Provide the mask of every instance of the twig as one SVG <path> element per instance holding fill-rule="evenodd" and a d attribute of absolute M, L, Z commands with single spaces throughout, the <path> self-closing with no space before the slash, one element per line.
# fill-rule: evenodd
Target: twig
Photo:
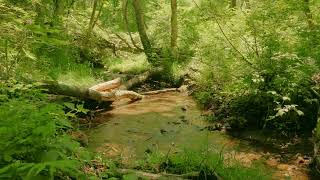
<path fill-rule="evenodd" d="M 149 137 L 143 141 L 148 141 L 154 137 L 152 136 Z"/>
<path fill-rule="evenodd" d="M 253 64 L 238 50 L 233 44 L 230 40 L 225 33 L 216 16 L 217 16 L 214 12 L 213 16 L 214 15 L 213 17 L 216 22 L 217 23 L 220 30 L 223 35 L 227 41 L 237 53 L 241 55 L 242 59 L 252 67 L 253 67 Z M 250 46 L 245 39 L 246 38 L 242 38 L 240 37 L 248 46 L 254 50 L 253 47 Z M 194 0 L 192 0 L 194 4 L 195 4 L 197 8 L 201 8 L 200 7 Z"/>
<path fill-rule="evenodd" d="M 102 3 L 99 10 L 97 15 L 92 25 L 92 29 L 93 29 L 99 18 L 101 14 L 103 6 L 104 6 L 104 2 L 102 0 L 101 4 Z"/>
<path fill-rule="evenodd" d="M 215 166 L 213 171 L 215 171 L 220 163 L 223 161 L 223 157 L 222 154 L 225 148 L 230 142 L 225 144 L 224 144 L 219 153 L 219 159 L 216 165 L 217 166 Z"/>
<path fill-rule="evenodd" d="M 162 89 L 158 90 L 145 92 L 141 93 L 143 95 L 153 95 L 162 93 L 171 92 L 177 92 L 180 90 L 177 88 L 165 88 L 167 89 Z"/>
<path fill-rule="evenodd" d="M 227 36 L 222 28 L 222 27 L 216 17 L 214 13 L 214 16 L 213 16 L 216 22 L 217 23 L 220 30 L 223 35 L 227 41 L 237 53 L 241 56 L 244 61 L 252 67 L 253 67 L 253 64 L 249 61 L 247 59 L 233 44 Z"/>
<path fill-rule="evenodd" d="M 131 45 L 122 37 L 118 34 L 116 33 L 114 34 L 123 42 L 128 46 L 128 48 L 132 49 Z"/>
<path fill-rule="evenodd" d="M 200 7 L 195 1 L 196 0 L 192 0 L 194 4 L 195 4 L 197 8 L 201 8 Z"/>
<path fill-rule="evenodd" d="M 311 90 L 314 94 L 315 95 L 316 95 L 319 100 L 320 98 L 320 94 L 313 88 L 311 88 Z"/>
<path fill-rule="evenodd" d="M 255 47 L 254 47 L 251 45 L 249 43 L 246 38 L 243 37 L 245 36 L 240 35 L 239 38 L 244 41 L 247 46 L 251 48 L 250 49 L 254 51 L 259 58 L 259 54 L 257 50 L 257 44 L 256 39 L 254 36 L 255 42 Z"/>
<path fill-rule="evenodd" d="M 239 36 L 240 39 L 244 42 L 245 42 L 246 45 L 255 52 L 258 57 L 259 57 L 259 52 L 258 51 L 256 37 L 254 33 L 255 47 L 253 47 L 253 46 L 249 44 L 248 40 L 242 35 Z M 232 29 L 233 28 L 231 28 L 227 25 L 226 25 L 230 30 L 234 32 Z"/>
<path fill-rule="evenodd" d="M 77 24 L 83 28 L 85 27 L 71 14 L 70 13 L 70 17 L 72 17 Z M 81 14 L 80 13 L 80 15 L 81 15 Z"/>
<path fill-rule="evenodd" d="M 166 166 L 165 167 L 165 172 L 168 166 L 169 155 L 171 151 L 174 146 L 174 143 L 172 143 L 169 149 L 166 154 L 165 159 Z"/>

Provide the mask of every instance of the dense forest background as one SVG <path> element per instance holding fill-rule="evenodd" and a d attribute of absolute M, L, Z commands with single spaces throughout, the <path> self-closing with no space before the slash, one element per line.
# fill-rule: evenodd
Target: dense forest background
<path fill-rule="evenodd" d="M 102 82 L 121 77 L 126 80 L 148 73 L 153 82 L 146 85 L 148 89 L 158 89 L 185 86 L 203 110 L 209 111 L 206 119 L 212 123 L 219 122 L 235 130 L 246 130 L 252 128 L 261 130 L 273 130 L 276 134 L 290 138 L 297 135 L 307 134 L 313 136 L 315 145 L 315 162 L 318 163 L 318 144 L 320 136 L 320 130 L 317 126 L 320 92 L 320 1 L 316 0 L 142 0 L 0 0 L 0 179 L 29 179 L 42 178 L 61 179 L 100 178 L 114 175 L 96 171 L 90 174 L 83 171 L 83 167 L 94 167 L 92 160 L 98 158 L 84 147 L 85 142 L 80 143 L 74 137 L 79 128 L 79 118 L 94 118 L 97 106 L 100 110 L 106 105 L 93 99 L 82 98 L 81 90 Z M 80 92 L 74 100 L 54 98 L 48 84 L 64 84 Z M 110 167 L 117 166 L 107 160 L 99 157 L 99 162 Z M 67 90 L 58 91 L 68 94 Z"/>

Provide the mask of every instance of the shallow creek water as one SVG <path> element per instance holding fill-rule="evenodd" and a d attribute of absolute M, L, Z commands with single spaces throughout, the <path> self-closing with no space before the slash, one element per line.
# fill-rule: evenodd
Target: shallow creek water
<path fill-rule="evenodd" d="M 147 96 L 143 100 L 131 103 L 126 101 L 117 101 L 112 104 L 112 110 L 101 114 L 98 118 L 98 121 L 103 123 L 87 131 L 89 139 L 89 148 L 93 150 L 98 151 L 110 158 L 116 158 L 129 167 L 137 160 L 143 158 L 147 150 L 156 150 L 165 153 L 170 149 L 171 153 L 182 151 L 186 148 L 190 149 L 199 150 L 206 146 L 213 152 L 220 152 L 222 149 L 226 159 L 231 158 L 245 165 L 249 166 L 255 161 L 261 161 L 269 167 L 274 170 L 274 179 L 294 179 L 298 180 L 313 179 L 309 174 L 308 165 L 310 162 L 311 146 L 308 139 L 295 142 L 282 144 L 276 142 L 277 146 L 272 146 L 272 141 L 266 138 L 262 141 L 251 140 L 252 137 L 258 137 L 257 132 L 250 132 L 247 134 L 240 134 L 232 136 L 225 132 L 203 130 L 210 124 L 205 122 L 200 111 L 191 97 L 183 94 L 171 92 Z"/>

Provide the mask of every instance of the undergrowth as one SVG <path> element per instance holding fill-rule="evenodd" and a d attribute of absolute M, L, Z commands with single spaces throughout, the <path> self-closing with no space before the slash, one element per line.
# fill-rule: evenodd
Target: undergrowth
<path fill-rule="evenodd" d="M 5 83 L 1 82 L 0 91 L 0 134 L 1 138 L 0 147 L 0 179 L 71 179 L 98 179 L 102 172 L 96 173 L 88 173 L 83 169 L 94 166 L 92 162 L 98 156 L 90 152 L 83 147 L 71 136 L 72 132 L 76 131 L 64 110 L 64 105 L 49 101 L 48 96 L 44 94 L 40 90 L 36 88 L 36 84 L 23 84 L 12 81 L 8 81 Z M 104 163 L 103 167 L 108 167 Z M 94 167 L 91 171 L 95 172 Z"/>
<path fill-rule="evenodd" d="M 196 179 L 208 179 L 218 177 L 225 179 L 271 179 L 272 170 L 268 169 L 262 164 L 258 162 L 254 162 L 250 167 L 245 166 L 235 160 L 232 160 L 232 163 L 227 163 L 224 160 L 223 154 L 209 152 L 204 152 L 185 149 L 184 151 L 173 154 L 164 154 L 160 152 L 156 151 L 151 153 L 147 153 L 145 159 L 137 162 L 137 168 L 145 171 L 149 171 L 155 173 L 159 173 L 164 172 L 166 173 L 187 175 L 188 174 L 198 172 Z"/>
<path fill-rule="evenodd" d="M 319 65 L 319 51 L 313 48 L 319 46 L 319 38 L 315 33 L 320 30 L 317 22 L 314 27 L 308 26 L 308 20 L 304 13 L 306 5 L 302 2 L 296 3 L 292 1 L 269 1 L 257 2 L 254 7 L 246 10 L 225 12 L 220 12 L 216 10 L 218 14 L 209 11 L 209 7 L 217 8 L 210 3 L 205 3 L 198 7 L 196 12 L 209 19 L 197 25 L 200 35 L 199 43 L 195 45 L 200 49 L 196 55 L 200 64 L 198 68 L 200 73 L 194 78 L 197 85 L 194 96 L 202 106 L 213 111 L 218 119 L 227 123 L 236 128 L 244 129 L 248 127 L 273 129 L 287 135 L 293 135 L 311 131 L 316 125 L 319 106 L 318 104 L 319 98 L 312 89 L 317 84 L 311 79 L 318 74 Z M 302 49 L 301 46 L 312 43 L 312 47 Z M 310 4 L 310 8 L 317 7 L 317 4 Z M 229 18 L 219 18 L 223 15 Z M 208 32 L 208 28 L 213 30 Z M 209 12 L 202 14 L 203 11 Z"/>

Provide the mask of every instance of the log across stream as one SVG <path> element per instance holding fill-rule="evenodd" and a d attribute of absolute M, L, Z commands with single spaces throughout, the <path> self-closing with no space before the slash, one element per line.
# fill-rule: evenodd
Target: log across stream
<path fill-rule="evenodd" d="M 170 148 L 170 153 L 174 153 L 182 151 L 187 148 L 197 150 L 207 146 L 210 152 L 218 152 L 222 150 L 226 159 L 231 157 L 245 165 L 249 166 L 256 161 L 263 161 L 264 164 L 274 170 L 273 179 L 285 179 L 289 177 L 296 180 L 310 179 L 308 167 L 310 153 L 311 149 L 306 147 L 310 145 L 301 143 L 283 145 L 284 151 L 268 146 L 264 146 L 257 143 L 252 143 L 249 138 L 258 134 L 254 133 L 247 136 L 246 140 L 233 137 L 224 132 L 203 130 L 208 124 L 201 115 L 201 111 L 197 107 L 192 98 L 182 93 L 176 92 L 166 92 L 161 94 L 146 95 L 142 100 L 130 103 L 123 99 L 119 101 L 115 101 L 112 106 L 113 109 L 98 116 L 99 121 L 103 120 L 104 123 L 87 130 L 89 141 L 89 148 L 95 151 L 99 151 L 107 157 L 119 159 L 126 167 L 131 168 L 136 161 L 143 158 L 147 151 L 159 151 L 167 154 Z M 285 147 L 291 150 L 285 152 Z"/>

